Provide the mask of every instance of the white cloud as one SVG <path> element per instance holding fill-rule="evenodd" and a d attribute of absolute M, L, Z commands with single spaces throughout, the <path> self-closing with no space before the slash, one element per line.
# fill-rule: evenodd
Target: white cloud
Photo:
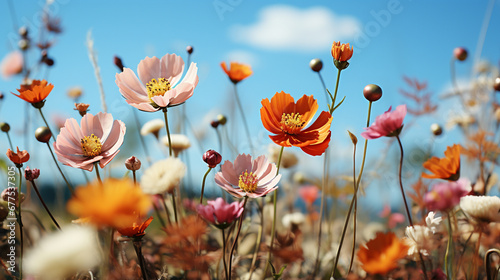
<path fill-rule="evenodd" d="M 278 50 L 282 49 L 304 51 L 315 51 L 329 49 L 334 41 L 342 41 L 354 38 L 358 35 L 361 29 L 361 24 L 359 20 L 351 16 L 340 16 L 335 14 L 325 7 L 313 7 L 306 9 L 301 9 L 286 5 L 275 5 L 267 7 L 260 11 L 259 17 L 257 22 L 251 25 L 245 26 L 235 26 L 230 29 L 230 36 L 236 41 L 246 43 L 261 48 Z"/>

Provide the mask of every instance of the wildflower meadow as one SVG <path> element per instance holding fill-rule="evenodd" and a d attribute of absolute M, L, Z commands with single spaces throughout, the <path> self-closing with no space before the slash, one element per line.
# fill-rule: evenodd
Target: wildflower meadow
<path fill-rule="evenodd" d="M 410 0 L 366 1 L 362 4 L 333 1 L 304 2 L 196 1 L 72 1 L 68 0 L 26 1 L 6 0 L 0 3 L 3 45 L 0 49 L 0 182 L 0 279 L 36 280 L 287 279 L 330 280 L 383 279 L 466 280 L 499 279 L 500 264 L 500 190 L 499 175 L 500 104 L 499 1 L 439 3 L 416 3 Z"/>

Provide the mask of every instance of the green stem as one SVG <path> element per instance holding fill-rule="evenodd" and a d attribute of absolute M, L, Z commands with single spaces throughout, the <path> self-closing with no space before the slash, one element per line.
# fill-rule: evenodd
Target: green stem
<path fill-rule="evenodd" d="M 241 102 L 238 95 L 236 82 L 234 84 L 235 98 L 240 112 L 242 117 L 243 122 L 246 134 L 247 134 L 248 142 L 249 142 L 250 150 L 251 150 L 253 154 L 254 152 L 253 144 L 252 144 L 250 131 L 248 127 L 247 121 L 242 107 Z"/>
<path fill-rule="evenodd" d="M 136 172 L 135 170 L 132 170 L 133 178 L 134 185 L 137 185 Z"/>
<path fill-rule="evenodd" d="M 74 190 L 73 188 L 66 178 L 64 174 L 59 166 L 52 150 L 49 143 L 47 141 L 47 146 L 50 152 L 55 164 L 59 171 L 72 195 L 74 194 Z"/>
<path fill-rule="evenodd" d="M 171 158 L 172 154 L 172 149 L 171 138 L 169 128 L 167 114 L 167 107 L 163 108 L 164 118 L 166 126 L 166 130 L 168 139 L 169 147 L 169 155 Z"/>
<path fill-rule="evenodd" d="M 219 128 L 215 128 L 217 137 L 219 144 L 219 151 L 218 151 L 221 155 L 222 153 L 222 147 L 223 149 L 222 143 L 222 139 L 220 133 L 221 132 L 217 129 Z"/>
<path fill-rule="evenodd" d="M 337 76 L 335 89 L 333 98 L 330 96 L 332 100 L 332 104 L 330 108 L 330 114 L 332 114 L 335 107 L 335 104 L 338 90 L 340 78 L 340 75 L 342 70 L 340 69 L 338 69 L 338 73 Z"/>
<path fill-rule="evenodd" d="M 97 162 L 95 162 L 94 165 L 96 173 L 97 178 L 100 184 L 102 185 L 102 181 L 99 173 L 99 167 Z"/>
<path fill-rule="evenodd" d="M 263 278 L 264 280 L 266 275 L 271 263 L 271 255 L 273 247 L 274 240 L 276 229 L 276 223 L 277 203 L 277 195 L 278 191 L 276 189 L 273 194 L 273 220 L 271 232 L 271 239 L 269 247 L 269 250 L 267 258 L 268 261 L 265 269 L 262 280 Z M 280 174 L 279 173 L 282 156 L 284 150 L 284 146 L 282 146 L 280 152 L 278 159 L 276 175 Z"/>
<path fill-rule="evenodd" d="M 315 279 L 319 266 L 319 260 L 320 250 L 322 231 L 322 224 L 324 216 L 324 211 L 325 205 L 324 207 L 325 199 L 324 191 L 328 180 L 328 167 L 327 169 L 329 149 L 327 148 L 325 151 L 324 156 L 323 173 L 321 189 L 320 215 L 319 223 L 318 238 L 318 244 L 317 248 L 315 264 L 313 272 L 312 279 Z"/>
<path fill-rule="evenodd" d="M 477 241 L 474 256 L 475 254 L 475 258 L 479 258 L 480 238 L 481 240 L 482 234 L 483 233 L 480 229 L 478 233 L 479 235 Z M 479 265 L 476 265 L 476 262 L 474 258 L 473 265 L 473 280 L 477 280 L 478 278 L 478 274 L 477 269 Z"/>
<path fill-rule="evenodd" d="M 222 235 L 223 250 L 222 253 L 223 263 L 225 275 L 225 279 L 229 279 L 228 270 L 227 270 L 226 253 L 226 239 L 224 229 L 221 229 Z"/>
<path fill-rule="evenodd" d="M 350 263 L 348 272 L 348 276 L 350 274 L 352 267 L 354 258 L 356 241 L 356 236 L 357 216 L 357 196 L 354 200 L 355 204 L 354 207 L 353 228 L 353 246 L 352 250 Z M 353 160 L 353 178 L 354 190 L 356 191 L 358 185 L 357 183 L 355 170 L 356 164 L 355 166 L 356 152 L 356 146 L 354 143 Z"/>
<path fill-rule="evenodd" d="M 150 158 L 148 150 L 144 140 L 144 137 L 140 134 L 141 128 L 140 123 L 137 115 L 136 110 L 132 110 L 136 126 L 137 126 L 137 131 L 139 135 L 140 142 L 145 154 L 148 165 L 151 165 L 151 158 Z"/>
<path fill-rule="evenodd" d="M 213 168 L 209 168 L 205 174 L 204 175 L 202 183 L 201 195 L 200 200 L 200 204 L 202 204 L 203 200 L 204 190 L 206 178 L 208 174 L 209 174 L 212 169 Z"/>
<path fill-rule="evenodd" d="M 240 217 L 239 222 L 238 229 L 234 240 L 231 248 L 229 262 L 229 268 L 228 272 L 229 274 L 229 278 L 227 279 L 231 279 L 232 261 L 233 258 L 232 258 L 237 242 L 241 230 L 245 209 L 245 208 L 248 198 L 248 196 L 245 196 L 243 205 L 243 209 L 244 209 Z"/>
<path fill-rule="evenodd" d="M 448 231 L 448 238 L 447 247 L 445 255 L 444 264 L 445 262 L 445 270 L 447 277 L 447 279 L 450 279 L 450 275 L 449 270 L 452 264 L 451 264 L 449 259 L 450 251 L 453 251 L 451 250 L 452 238 L 453 238 L 452 231 L 451 217 L 449 213 L 450 212 L 447 212 L 448 220 L 448 224 L 449 228 Z M 453 256 L 453 252 L 451 252 L 451 253 Z"/>
<path fill-rule="evenodd" d="M 177 208 L 176 204 L 175 191 L 171 194 L 173 207 L 174 213 L 174 217 L 175 223 L 178 223 Z"/>
<path fill-rule="evenodd" d="M 166 228 L 166 224 L 163 218 L 162 218 L 159 210 L 155 203 L 153 203 L 153 207 L 163 228 Z"/>
<path fill-rule="evenodd" d="M 9 143 L 11 150 L 14 151 L 14 150 L 10 136 L 8 132 L 6 132 L 6 133 Z"/>
<path fill-rule="evenodd" d="M 145 260 L 142 253 L 142 241 L 140 240 L 134 240 L 133 243 L 134 248 L 138 259 L 141 270 L 143 280 L 148 280 L 147 272 L 146 267 Z"/>
<path fill-rule="evenodd" d="M 485 266 L 487 278 L 485 279 L 489 280 L 493 280 L 496 279 L 496 273 L 494 275 L 491 275 L 491 260 L 490 256 L 493 254 L 498 254 L 496 255 L 500 256 L 500 250 L 498 249 L 491 249 L 486 252 L 484 259 Z M 497 268 L 495 268 L 495 270 L 497 273 Z"/>
<path fill-rule="evenodd" d="M 43 120 L 51 134 L 51 137 L 55 143 L 56 140 L 55 137 L 51 130 L 49 125 L 44 116 L 41 108 L 38 108 L 41 116 Z"/>
<path fill-rule="evenodd" d="M 23 279 L 22 274 L 23 269 L 22 268 L 22 264 L 24 248 L 23 228 L 22 217 L 22 202 L 21 195 L 22 177 L 22 173 L 21 168 L 22 164 L 18 166 L 19 175 L 18 196 L 18 223 L 20 227 L 19 231 L 20 233 L 20 243 L 21 251 L 20 249 L 19 267 L 20 279 Z"/>
<path fill-rule="evenodd" d="M 32 180 L 30 181 L 37 195 L 40 200 L 40 201 L 48 214 L 56 227 L 60 230 L 61 230 L 60 226 L 59 225 L 54 217 L 45 203 L 36 185 L 34 180 Z"/>
<path fill-rule="evenodd" d="M 326 102 L 328 105 L 329 101 L 329 95 L 327 90 L 326 85 L 322 76 L 319 70 L 318 72 L 317 72 L 321 83 L 325 92 Z"/>

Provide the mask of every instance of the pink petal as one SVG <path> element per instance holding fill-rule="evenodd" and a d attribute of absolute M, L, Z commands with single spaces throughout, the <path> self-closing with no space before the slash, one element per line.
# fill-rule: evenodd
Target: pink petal
<path fill-rule="evenodd" d="M 152 99 L 156 104 L 157 105 L 162 108 L 169 106 L 170 102 L 170 98 L 167 94 L 160 96 L 156 96 L 152 97 Z M 173 89 L 168 92 L 170 92 L 175 93 L 175 89 Z"/>
<path fill-rule="evenodd" d="M 188 99 L 193 95 L 194 86 L 192 84 L 186 83 L 181 83 L 175 87 L 176 92 L 174 97 L 170 99 L 170 104 L 171 106 L 180 104 L 184 102 Z"/>
<path fill-rule="evenodd" d="M 218 172 L 216 175 L 222 176 L 226 181 L 233 185 L 237 186 L 239 183 L 239 175 L 241 174 L 237 174 L 234 168 L 233 163 L 229 161 L 225 161 L 225 162 L 221 167 L 221 172 Z"/>
<path fill-rule="evenodd" d="M 124 72 L 115 75 L 116 79 L 115 81 L 119 89 L 121 94 L 128 100 L 134 103 L 148 102 L 149 100 L 147 96 L 147 92 L 145 86 L 141 83 L 132 70 L 128 68 L 124 68 Z"/>
<path fill-rule="evenodd" d="M 159 110 L 161 108 L 156 108 L 152 106 L 149 102 L 145 103 L 135 103 L 131 102 L 128 100 L 126 100 L 127 103 L 132 106 L 140 110 L 148 112 L 155 112 Z"/>
<path fill-rule="evenodd" d="M 137 70 L 138 75 L 143 85 L 145 85 L 153 79 L 154 79 L 158 80 L 161 76 L 160 75 L 160 61 L 161 60 L 156 57 L 151 57 L 153 58 L 146 57 L 146 58 L 140 61 Z"/>
<path fill-rule="evenodd" d="M 160 68 L 161 66 L 160 72 L 160 76 L 168 80 L 172 86 L 175 86 L 180 79 L 182 75 L 184 68 L 184 62 L 181 57 L 175 54 L 165 54 L 161 59 Z"/>
<path fill-rule="evenodd" d="M 199 79 L 197 73 L 198 67 L 197 69 L 196 63 L 191 63 L 191 64 L 186 74 L 181 83 L 188 83 L 193 85 L 193 88 L 197 86 Z"/>
<path fill-rule="evenodd" d="M 82 134 L 85 136 L 89 136 L 92 134 L 99 138 L 102 138 L 103 134 L 103 130 L 101 126 L 101 124 L 98 117 L 96 115 L 95 118 L 92 114 L 88 113 L 82 118 L 81 122 L 81 126 Z"/>
<path fill-rule="evenodd" d="M 101 151 L 103 152 L 107 152 L 114 153 L 122 144 L 124 139 L 125 131 L 126 133 L 126 128 L 125 124 L 121 121 L 120 120 L 116 120 L 112 122 L 112 126 L 109 131 L 107 137 L 102 139 L 102 147 Z"/>
<path fill-rule="evenodd" d="M 116 152 L 110 155 L 107 155 L 100 160 L 99 163 L 100 167 L 103 168 L 118 154 L 119 150 L 116 151 Z"/>

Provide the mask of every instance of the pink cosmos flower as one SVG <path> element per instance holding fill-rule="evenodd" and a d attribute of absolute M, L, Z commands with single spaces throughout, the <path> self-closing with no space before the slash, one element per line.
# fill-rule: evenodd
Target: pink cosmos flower
<path fill-rule="evenodd" d="M 451 209 L 460 203 L 461 197 L 466 196 L 471 190 L 471 184 L 469 180 L 465 178 L 462 178 L 457 181 L 448 181 L 440 183 L 434 185 L 431 191 L 424 195 L 424 201 L 428 209 L 431 210 L 447 211 Z"/>
<path fill-rule="evenodd" d="M 392 213 L 391 210 L 390 206 L 386 204 L 383 210 L 378 214 L 382 218 L 388 218 L 387 223 L 388 223 L 388 227 L 391 229 L 395 228 L 398 224 L 402 223 L 405 221 L 405 217 L 403 214 L 395 212 L 396 213 Z"/>
<path fill-rule="evenodd" d="M 216 226 L 220 228 L 225 228 L 231 224 L 235 220 L 240 217 L 244 209 L 243 206 L 243 202 L 234 202 L 230 204 L 226 203 L 223 198 L 218 198 L 213 201 L 207 201 L 207 205 L 197 205 L 196 210 L 203 218 Z"/>
<path fill-rule="evenodd" d="M 255 198 L 263 196 L 277 189 L 277 184 L 281 178 L 281 174 L 276 175 L 277 171 L 276 165 L 269 162 L 265 156 L 260 156 L 256 159 L 254 161 L 250 155 L 241 154 L 236 157 L 233 163 L 227 160 L 221 167 L 221 171 L 215 174 L 215 183 L 235 197 L 241 198 L 246 196 L 251 198 Z"/>
<path fill-rule="evenodd" d="M 367 131 L 360 133 L 366 139 L 375 139 L 379 138 L 383 136 L 398 136 L 403 125 L 403 121 L 407 111 L 406 105 L 399 105 L 395 110 L 391 112 L 392 107 L 390 107 L 388 111 L 377 117 L 374 123 L 369 127 L 364 129 Z"/>
<path fill-rule="evenodd" d="M 309 186 L 300 187 L 298 191 L 301 197 L 308 205 L 312 205 L 318 197 L 319 195 L 319 188 L 313 185 L 309 185 Z"/>
<path fill-rule="evenodd" d="M 81 128 L 75 119 L 71 118 L 66 121 L 57 138 L 53 145 L 59 161 L 64 164 L 77 168 L 92 171 L 94 162 L 98 162 L 101 168 L 108 164 L 116 155 L 119 151 L 119 149 L 123 142 L 126 129 L 125 124 L 119 120 L 113 120 L 112 114 L 99 112 L 95 116 L 88 113 L 81 119 Z"/>
<path fill-rule="evenodd" d="M 157 111 L 164 108 L 180 105 L 192 96 L 194 88 L 197 86 L 198 81 L 197 68 L 196 63 L 192 63 L 182 81 L 180 81 L 184 68 L 184 63 L 183 59 L 175 54 L 167 54 L 160 59 L 156 57 L 142 59 L 137 68 L 138 78 L 130 68 L 124 68 L 123 72 L 116 74 L 116 83 L 119 88 L 120 93 L 125 97 L 127 103 L 141 110 L 151 112 Z"/>
<path fill-rule="evenodd" d="M 6 55 L 0 64 L 0 72 L 5 79 L 9 78 L 14 75 L 22 72 L 23 66 L 24 61 L 22 53 L 19 51 L 13 51 Z"/>

